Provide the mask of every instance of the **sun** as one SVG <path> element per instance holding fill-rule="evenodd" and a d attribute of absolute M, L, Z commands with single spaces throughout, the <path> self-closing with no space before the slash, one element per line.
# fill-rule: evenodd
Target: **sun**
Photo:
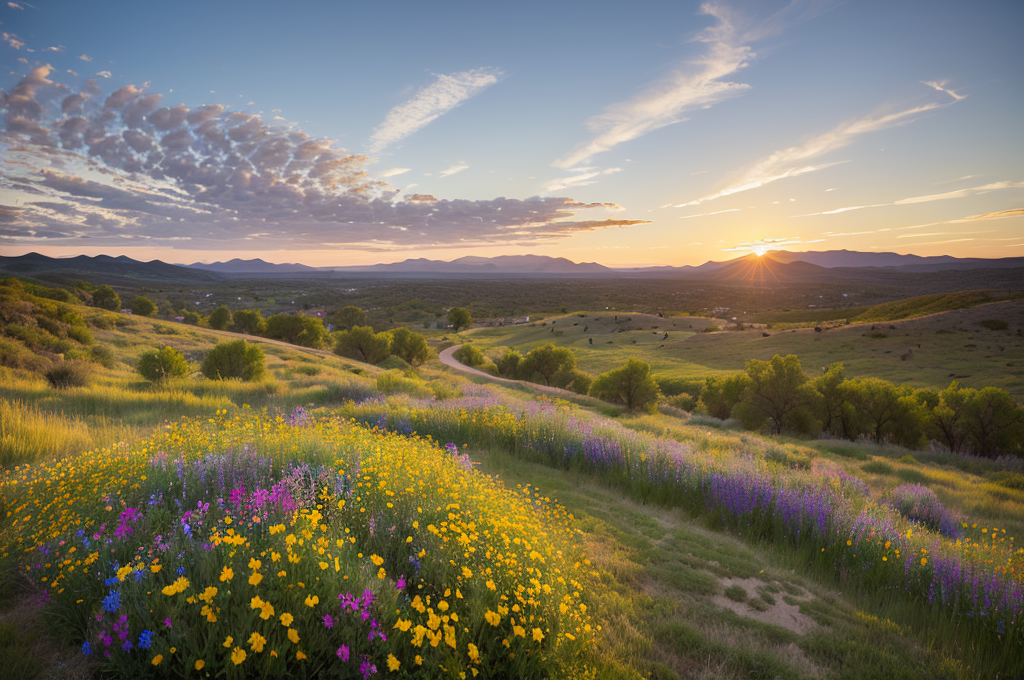
<path fill-rule="evenodd" d="M 751 247 L 751 251 L 758 257 L 760 257 L 767 253 L 770 247 L 768 244 L 760 243 Z"/>

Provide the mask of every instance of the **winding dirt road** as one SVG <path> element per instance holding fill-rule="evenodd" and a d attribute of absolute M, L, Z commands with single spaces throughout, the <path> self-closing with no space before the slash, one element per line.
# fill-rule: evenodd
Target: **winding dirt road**
<path fill-rule="evenodd" d="M 495 376 L 464 364 L 455 359 L 453 354 L 463 345 L 459 344 L 448 348 L 439 353 L 438 358 L 441 363 L 460 372 L 484 378 L 492 382 L 513 387 L 524 387 L 562 398 L 573 398 L 578 400 L 583 396 L 568 390 L 524 381 L 513 380 Z"/>

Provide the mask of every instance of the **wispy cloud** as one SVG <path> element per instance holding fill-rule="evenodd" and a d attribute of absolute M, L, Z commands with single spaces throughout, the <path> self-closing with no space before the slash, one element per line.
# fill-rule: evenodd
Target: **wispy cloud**
<path fill-rule="evenodd" d="M 18 36 L 12 33 L 2 32 L 0 35 L 5 42 L 13 49 L 19 50 L 26 44 Z"/>
<path fill-rule="evenodd" d="M 743 210 L 739 208 L 732 208 L 729 209 L 699 214 L 683 216 L 678 219 L 689 219 L 693 218 L 710 216 L 720 214 L 734 212 Z"/>
<path fill-rule="evenodd" d="M 378 176 L 382 178 L 388 178 L 400 175 L 408 172 L 412 169 L 406 168 L 396 167 L 379 172 Z"/>
<path fill-rule="evenodd" d="M 560 178 L 548 181 L 544 185 L 545 192 L 550 193 L 558 192 L 567 188 L 583 186 L 594 184 L 597 178 L 603 175 L 613 174 L 622 171 L 622 168 L 615 167 L 599 170 L 592 167 L 585 167 L 583 168 L 577 168 L 578 174 L 568 177 Z"/>
<path fill-rule="evenodd" d="M 809 244 L 823 242 L 824 239 L 803 240 L 799 237 L 782 237 L 780 238 L 774 238 L 760 239 L 750 242 L 742 242 L 730 247 L 720 249 L 726 252 L 750 252 L 761 254 L 776 249 L 787 246 Z"/>
<path fill-rule="evenodd" d="M 370 141 L 370 152 L 377 153 L 409 136 L 488 87 L 496 83 L 503 74 L 501 70 L 494 68 L 480 68 L 467 71 L 437 75 L 437 81 L 420 89 L 413 98 L 391 109 L 381 124 L 375 129 Z"/>
<path fill-rule="evenodd" d="M 463 171 L 469 168 L 468 164 L 463 163 L 459 163 L 451 166 L 439 172 L 439 177 L 447 177 Z"/>
<path fill-rule="evenodd" d="M 709 3 L 701 6 L 701 13 L 715 17 L 717 23 L 701 32 L 694 40 L 708 45 L 703 54 L 686 69 L 677 71 L 664 81 L 653 84 L 648 89 L 629 100 L 611 105 L 601 114 L 590 119 L 586 124 L 594 134 L 592 139 L 579 145 L 570 153 L 554 162 L 554 166 L 567 169 L 586 162 L 595 155 L 660 128 L 685 120 L 683 113 L 698 107 L 707 107 L 747 90 L 750 86 L 742 83 L 730 82 L 725 79 L 748 65 L 755 55 L 747 43 L 756 36 L 746 34 L 737 23 L 737 16 L 721 5 Z"/>
<path fill-rule="evenodd" d="M 966 95 L 961 95 L 946 87 L 948 80 L 944 80 L 942 81 L 920 81 L 924 84 L 938 91 L 946 94 L 952 97 L 956 102 L 966 98 Z"/>
<path fill-rule="evenodd" d="M 681 204 L 681 206 L 691 206 L 761 187 L 779 180 L 798 176 L 830 167 L 845 161 L 811 164 L 813 160 L 847 146 L 860 136 L 908 122 L 918 115 L 948 106 L 952 103 L 933 102 L 892 113 L 868 116 L 845 122 L 829 131 L 813 137 L 802 145 L 779 150 L 758 161 L 740 174 L 739 178 L 722 189 L 706 196 Z"/>
<path fill-rule="evenodd" d="M 77 56 L 78 59 L 86 62 L 90 62 L 94 60 L 88 55 L 83 53 L 83 54 Z"/>
<path fill-rule="evenodd" d="M 1019 217 L 1024 216 L 1024 208 L 1023 208 L 973 215 L 964 219 L 968 220 L 976 220 L 999 219 L 1013 217 Z"/>
<path fill-rule="evenodd" d="M 110 78 L 112 77 L 112 73 L 108 70 L 103 70 L 97 73 L 94 75 L 105 78 Z"/>
<path fill-rule="evenodd" d="M 793 218 L 829 215 L 870 208 L 917 204 L 943 200 L 955 199 L 992 191 L 1007 189 L 1024 188 L 1024 182 L 1001 181 L 975 187 L 970 187 L 952 191 L 906 198 L 889 203 L 842 207 L 831 210 L 790 216 Z M 990 213 L 964 218 L 960 221 L 1001 217 L 1010 217 L 1024 214 L 1024 210 L 1019 209 Z"/>

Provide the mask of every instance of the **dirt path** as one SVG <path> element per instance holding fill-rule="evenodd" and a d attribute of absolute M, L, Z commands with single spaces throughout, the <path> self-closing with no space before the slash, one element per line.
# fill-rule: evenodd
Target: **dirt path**
<path fill-rule="evenodd" d="M 484 378 L 492 382 L 508 386 L 524 386 L 537 391 L 563 398 L 578 399 L 582 396 L 568 390 L 527 382 L 498 377 L 464 364 L 455 359 L 453 354 L 463 345 L 459 344 L 442 351 L 438 357 L 441 363 L 458 371 L 471 375 Z"/>

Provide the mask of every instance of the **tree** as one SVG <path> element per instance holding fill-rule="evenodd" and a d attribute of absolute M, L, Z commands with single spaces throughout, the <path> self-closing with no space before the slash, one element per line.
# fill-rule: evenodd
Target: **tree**
<path fill-rule="evenodd" d="M 845 401 L 845 395 L 842 385 L 847 380 L 843 363 L 839 362 L 830 365 L 825 371 L 824 374 L 814 381 L 814 387 L 820 395 L 818 402 L 818 413 L 823 430 L 833 435 L 840 434 L 843 430 L 843 408 Z"/>
<path fill-rule="evenodd" d="M 630 358 L 624 366 L 602 374 L 595 378 L 590 390 L 590 394 L 603 400 L 624 405 L 629 411 L 642 410 L 653 411 L 660 393 L 657 385 L 650 372 L 650 365 L 636 358 Z"/>
<path fill-rule="evenodd" d="M 293 344 L 316 349 L 320 349 L 324 347 L 329 337 L 329 333 L 320 318 L 294 314 L 280 314 L 269 317 L 266 321 L 266 337 L 280 340 Z"/>
<path fill-rule="evenodd" d="M 458 333 L 460 329 L 471 327 L 473 320 L 467 308 L 457 307 L 451 309 L 448 314 L 447 319 L 448 323 L 453 327 L 454 332 Z"/>
<path fill-rule="evenodd" d="M 186 311 L 183 315 L 183 323 L 190 325 L 198 325 L 201 319 L 200 315 L 198 313 L 191 311 Z"/>
<path fill-rule="evenodd" d="M 143 353 L 137 365 L 138 372 L 145 378 L 153 382 L 162 382 L 169 378 L 186 376 L 191 368 L 184 356 L 176 348 L 166 346 L 157 351 Z"/>
<path fill-rule="evenodd" d="M 346 330 L 351 330 L 354 326 L 364 325 L 366 322 L 366 314 L 360 307 L 349 305 L 335 311 L 328 315 L 326 320 L 339 329 Z"/>
<path fill-rule="evenodd" d="M 710 377 L 705 380 L 698 405 L 703 407 L 704 412 L 713 417 L 724 420 L 730 417 L 733 409 L 740 400 L 748 380 L 747 375 L 742 373 L 726 378 Z"/>
<path fill-rule="evenodd" d="M 947 388 L 939 393 L 939 403 L 931 410 L 928 426 L 929 435 L 946 445 L 953 452 L 962 452 L 968 443 L 968 434 L 966 428 L 967 406 L 976 394 L 976 390 L 968 388 L 961 388 L 957 381 L 953 381 Z"/>
<path fill-rule="evenodd" d="M 93 293 L 93 306 L 112 311 L 118 311 L 121 307 L 121 301 L 119 296 L 114 289 L 106 285 L 101 285 Z"/>
<path fill-rule="evenodd" d="M 782 356 L 776 353 L 770 361 L 750 360 L 746 363 L 746 373 L 749 379 L 740 401 L 750 405 L 759 414 L 771 421 L 775 434 L 781 434 L 796 410 L 805 407 L 811 400 L 809 391 L 804 388 L 808 380 L 796 355 Z"/>
<path fill-rule="evenodd" d="M 998 453 L 1021 448 L 1021 442 L 1024 437 L 1024 410 L 1017 406 L 1009 393 L 1002 389 L 990 386 L 974 392 L 966 402 L 964 410 L 964 422 L 967 435 L 975 452 L 984 456 L 994 457 Z"/>
<path fill-rule="evenodd" d="M 520 374 L 520 365 L 523 361 L 523 357 L 521 353 L 511 348 L 507 348 L 504 353 L 498 360 L 496 364 L 499 374 L 510 379 L 514 379 Z"/>
<path fill-rule="evenodd" d="M 924 414 L 920 403 L 914 399 L 912 388 L 900 386 L 878 378 L 857 378 L 847 382 L 849 397 L 860 417 L 864 419 L 866 432 L 877 444 L 887 440 L 894 443 L 914 448 L 920 443 L 924 421 Z"/>
<path fill-rule="evenodd" d="M 529 352 L 521 362 L 521 374 L 524 379 L 531 380 L 535 374 L 539 374 L 544 380 L 544 384 L 550 386 L 556 374 L 563 371 L 572 371 L 576 366 L 576 357 L 570 349 L 562 347 L 556 347 L 553 343 L 548 343 Z"/>
<path fill-rule="evenodd" d="M 220 305 L 211 312 L 207 320 L 209 327 L 216 330 L 226 330 L 232 322 L 232 311 L 225 305 Z"/>
<path fill-rule="evenodd" d="M 485 358 L 479 349 L 469 343 L 463 345 L 453 353 L 453 358 L 467 366 L 476 367 L 482 366 L 485 362 Z"/>
<path fill-rule="evenodd" d="M 369 363 L 376 364 L 384 360 L 390 355 L 391 336 L 388 332 L 375 333 L 371 326 L 356 326 L 349 330 L 338 333 L 336 337 L 335 353 Z"/>
<path fill-rule="evenodd" d="M 430 357 L 430 350 L 425 337 L 404 327 L 400 327 L 391 331 L 391 354 L 401 358 L 413 366 L 418 366 Z"/>
<path fill-rule="evenodd" d="M 221 343 L 209 351 L 201 367 L 202 374 L 210 379 L 219 379 L 240 378 L 247 381 L 255 380 L 261 377 L 265 371 L 265 358 L 262 348 L 255 344 L 251 344 L 244 340 L 240 339 L 231 342 Z"/>
<path fill-rule="evenodd" d="M 261 336 L 266 333 L 267 324 L 260 310 L 238 310 L 233 316 L 231 331 L 243 333 L 250 335 Z"/>
<path fill-rule="evenodd" d="M 143 296 L 137 296 L 130 301 L 129 305 L 133 315 L 148 317 L 153 315 L 157 310 L 156 305 L 149 299 Z"/>

